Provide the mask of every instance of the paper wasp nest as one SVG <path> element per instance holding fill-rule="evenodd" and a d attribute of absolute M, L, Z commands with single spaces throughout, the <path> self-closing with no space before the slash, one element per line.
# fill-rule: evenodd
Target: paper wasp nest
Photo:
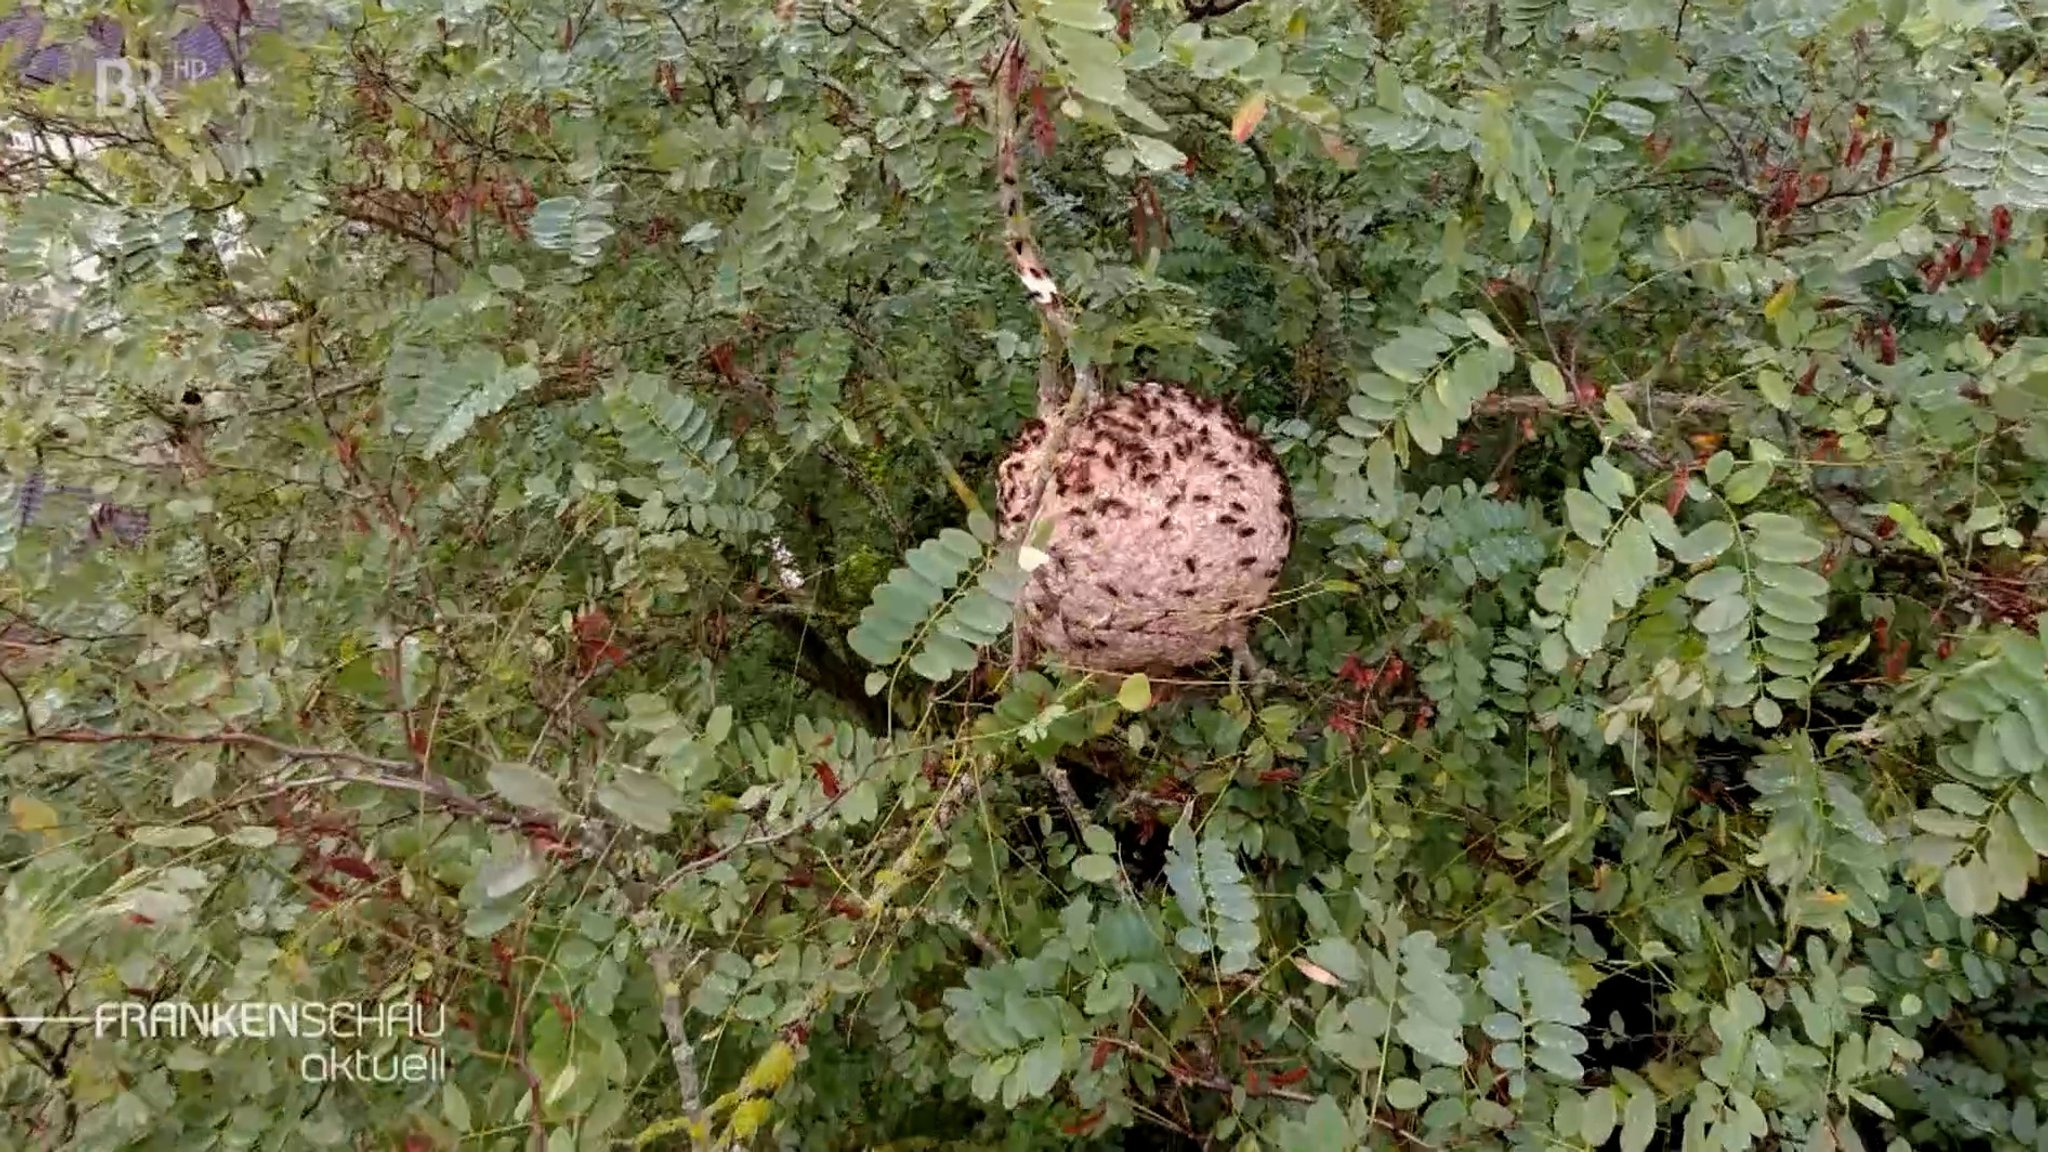
<path fill-rule="evenodd" d="M 1247 638 L 1251 618 L 1266 605 L 1292 544 L 1293 518 L 1288 480 L 1267 446 L 1218 402 L 1166 384 L 1144 382 L 1103 401 L 1071 430 L 1039 514 L 1054 523 L 1046 563 L 1035 571 L 1020 597 L 1022 642 L 1030 649 L 1049 650 L 1075 666 L 1110 671 L 1174 668 L 1202 662 Z M 1032 421 L 1000 468 L 999 496 L 1005 534 L 1020 531 L 1030 514 L 1048 433 L 1042 421 Z"/>

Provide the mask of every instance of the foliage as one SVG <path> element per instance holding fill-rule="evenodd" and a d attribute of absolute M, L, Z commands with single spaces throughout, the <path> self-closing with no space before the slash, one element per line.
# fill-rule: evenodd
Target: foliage
<path fill-rule="evenodd" d="M 9 69 L 0 203 L 0 781 L 0 1015 L 0 1066 L 0 1146 L 11 1148 L 1234 1148 L 2003 1149 L 2048 1147 L 2048 648 L 2039 613 L 2048 592 L 2048 103 L 2039 8 L 2005 0 L 1458 0 L 817 0 L 416 5 L 303 0 L 227 68 L 122 106 Z M 1249 416 L 1290 474 L 1302 530 L 1255 642 L 1267 675 L 1008 666 L 1010 621 L 1025 574 L 1051 558 L 990 523 L 995 468 L 1063 359 L 1117 383 L 1174 379 Z M 412 1004 L 437 1036 L 125 1035 L 94 1023 L 109 1005 Z M 1005 260 L 994 178 L 994 62 L 1021 42 L 1025 207 L 1077 326 L 1059 350 Z M 446 1055 L 445 1074 L 414 1083 L 308 1078 L 305 1059 L 329 1053 Z M 126 4 L 132 52 L 163 49 L 200 11 Z M 39 45 L 82 40 L 97 8 L 45 12 Z"/>

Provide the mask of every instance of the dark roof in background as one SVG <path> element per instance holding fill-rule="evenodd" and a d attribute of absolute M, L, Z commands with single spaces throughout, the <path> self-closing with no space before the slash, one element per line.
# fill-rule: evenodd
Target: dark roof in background
<path fill-rule="evenodd" d="M 185 0 L 177 6 L 190 12 L 185 27 L 166 44 L 151 45 L 147 57 L 163 67 L 162 83 L 169 85 L 209 78 L 229 70 L 232 58 L 245 54 L 253 37 L 281 29 L 277 4 L 246 5 L 239 0 Z M 88 73 L 99 58 L 143 57 L 140 47 L 126 44 L 126 31 L 111 17 L 98 17 L 89 24 L 85 39 L 45 42 L 48 31 L 43 13 L 32 7 L 22 7 L 0 20 L 0 56 L 13 56 L 10 70 L 21 82 L 47 85 L 81 72 Z"/>

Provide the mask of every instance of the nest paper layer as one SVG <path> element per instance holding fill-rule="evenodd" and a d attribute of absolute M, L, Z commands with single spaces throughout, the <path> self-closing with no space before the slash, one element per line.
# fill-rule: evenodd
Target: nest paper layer
<path fill-rule="evenodd" d="M 1170 384 L 1143 383 L 1104 401 L 1072 428 L 1039 513 L 1054 522 L 1046 564 L 1034 572 L 1020 599 L 1023 643 L 1051 651 L 1077 666 L 1114 671 L 1173 668 L 1199 663 L 1245 640 L 1251 619 L 1268 601 L 1292 544 L 1293 518 L 1288 480 L 1267 446 L 1219 403 Z M 1029 513 L 1046 450 L 1046 428 L 1034 420 L 1000 468 L 1000 503 L 1005 533 L 1020 532 Z"/>

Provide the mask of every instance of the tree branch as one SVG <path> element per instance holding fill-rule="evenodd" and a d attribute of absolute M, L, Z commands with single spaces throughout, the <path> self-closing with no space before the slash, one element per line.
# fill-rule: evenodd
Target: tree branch
<path fill-rule="evenodd" d="M 1253 0 L 1186 0 L 1185 7 L 1187 21 L 1200 21 L 1224 16 L 1249 5 Z"/>
<path fill-rule="evenodd" d="M 145 743 L 180 746 L 228 746 L 261 749 L 287 760 L 313 760 L 354 766 L 337 772 L 340 781 L 414 793 L 432 800 L 445 809 L 505 826 L 561 828 L 555 815 L 539 810 L 491 803 L 471 797 L 457 783 L 421 764 L 384 758 L 343 749 L 327 749 L 291 745 L 258 734 L 233 731 L 196 735 L 152 731 L 134 732 L 106 732 L 81 728 L 72 728 L 17 738 L 6 746 L 9 751 L 26 745 L 49 744 L 105 745 L 127 743 Z M 564 844 L 587 858 L 601 857 L 604 846 L 601 823 L 586 819 L 579 825 L 579 837 Z"/>
<path fill-rule="evenodd" d="M 678 1076 L 678 1089 L 684 1117 L 694 1126 L 702 1112 L 700 1079 L 696 1067 L 694 1047 L 689 1035 L 682 1003 L 681 988 L 675 974 L 673 950 L 665 947 L 649 947 L 648 959 L 656 980 L 660 1006 L 660 1018 L 669 1042 L 671 1057 Z"/>

